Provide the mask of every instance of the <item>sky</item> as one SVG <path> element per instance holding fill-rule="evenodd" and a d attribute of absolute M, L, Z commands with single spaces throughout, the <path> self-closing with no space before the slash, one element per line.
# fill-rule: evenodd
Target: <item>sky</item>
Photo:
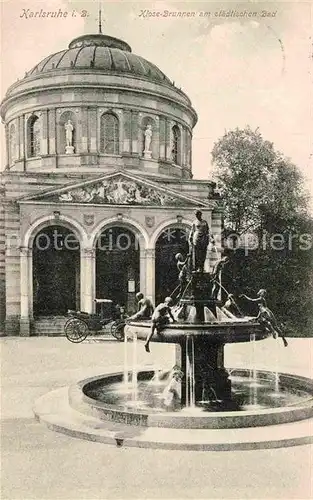
<path fill-rule="evenodd" d="M 192 1 L 180 2 L 163 0 L 132 2 L 121 0 L 107 2 L 102 0 L 103 33 L 123 39 L 132 47 L 132 51 L 154 63 L 189 96 L 198 114 L 198 122 L 194 130 L 193 145 L 193 168 L 194 178 L 206 179 L 211 177 L 211 153 L 214 143 L 228 130 L 249 125 L 252 129 L 258 128 L 264 138 L 273 142 L 275 147 L 294 162 L 305 175 L 307 188 L 313 193 L 312 106 L 312 15 L 311 2 L 255 2 L 204 2 Z M 46 56 L 65 48 L 73 38 L 85 33 L 98 32 L 98 0 L 51 0 L 47 1 L 29 0 L 0 0 L 2 13 L 1 20 L 1 98 L 8 87 Z M 26 18 L 23 9 L 29 9 L 28 13 L 43 10 L 47 11 L 60 10 L 69 14 L 64 18 Z M 194 13 L 193 17 L 179 17 L 174 15 L 183 12 Z M 86 17 L 81 17 L 82 10 L 86 12 Z M 159 12 L 159 17 L 150 15 Z M 168 10 L 172 15 L 164 15 Z"/>

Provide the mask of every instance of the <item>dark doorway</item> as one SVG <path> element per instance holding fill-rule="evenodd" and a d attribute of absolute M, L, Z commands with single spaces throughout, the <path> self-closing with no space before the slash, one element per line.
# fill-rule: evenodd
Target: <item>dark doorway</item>
<path fill-rule="evenodd" d="M 170 296 L 174 290 L 178 285 L 178 272 L 175 257 L 176 253 L 182 253 L 184 258 L 187 256 L 189 247 L 188 246 L 188 237 L 189 231 L 186 229 L 171 227 L 162 232 L 156 243 L 156 268 L 155 272 L 156 282 L 156 304 L 162 302 L 166 296 Z"/>
<path fill-rule="evenodd" d="M 80 245 L 74 234 L 66 228 L 61 226 L 55 225 L 43 229 L 36 235 L 33 245 L 33 303 L 35 316 L 56 315 L 64 315 L 68 309 L 80 309 Z"/>
<path fill-rule="evenodd" d="M 136 305 L 135 294 L 140 290 L 140 277 L 139 256 L 140 252 L 139 243 L 134 233 L 127 229 L 119 227 L 113 227 L 102 232 L 97 242 L 96 249 L 96 298 L 105 298 L 113 300 L 116 303 L 125 306 L 126 310 L 131 313 L 136 309 Z"/>

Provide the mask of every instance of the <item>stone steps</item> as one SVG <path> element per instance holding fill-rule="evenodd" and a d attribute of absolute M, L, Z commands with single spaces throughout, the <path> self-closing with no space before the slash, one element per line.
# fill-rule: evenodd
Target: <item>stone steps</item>
<path fill-rule="evenodd" d="M 50 317 L 43 317 L 34 319 L 32 330 L 32 335 L 39 336 L 55 336 L 64 335 L 64 325 L 68 318 L 65 316 L 52 316 Z"/>

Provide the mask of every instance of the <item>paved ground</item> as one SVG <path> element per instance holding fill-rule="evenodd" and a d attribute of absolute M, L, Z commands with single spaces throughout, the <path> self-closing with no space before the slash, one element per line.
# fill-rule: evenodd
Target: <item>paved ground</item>
<path fill-rule="evenodd" d="M 1 472 L 2 499 L 31 500 L 68 500 L 176 498 L 263 499 L 304 499 L 313 498 L 313 484 L 310 476 L 313 469 L 313 447 L 304 446 L 281 449 L 238 452 L 189 452 L 120 448 L 75 439 L 51 431 L 33 420 L 32 406 L 35 399 L 49 391 L 90 375 L 100 373 L 104 366 L 123 364 L 123 346 L 116 341 L 94 342 L 74 345 L 62 338 L 1 338 L 2 362 L 1 376 L 2 394 Z M 270 340 L 257 343 L 256 352 L 258 368 L 280 367 L 281 371 L 294 372 L 312 377 L 313 357 L 313 339 L 291 339 L 289 349 L 284 349 L 280 343 Z M 140 363 L 160 363 L 170 365 L 173 361 L 172 346 L 152 345 L 153 352 L 150 356 L 140 349 Z M 226 365 L 231 366 L 244 366 L 251 358 L 251 346 L 247 345 L 226 346 Z"/>

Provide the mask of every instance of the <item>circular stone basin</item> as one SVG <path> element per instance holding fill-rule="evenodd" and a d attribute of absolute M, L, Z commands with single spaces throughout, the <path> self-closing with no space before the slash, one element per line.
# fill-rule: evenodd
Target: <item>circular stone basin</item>
<path fill-rule="evenodd" d="M 134 425 L 158 427 L 201 429 L 206 428 L 216 429 L 225 428 L 236 428 L 262 426 L 292 422 L 313 417 L 313 380 L 298 376 L 257 370 L 254 374 L 251 370 L 239 369 L 229 369 L 232 388 L 232 401 L 227 403 L 219 401 L 211 402 L 207 401 L 201 402 L 195 407 L 184 408 L 174 412 L 167 411 L 163 402 L 162 394 L 168 382 L 169 371 L 160 371 L 156 373 L 150 370 L 142 370 L 137 375 L 137 384 L 133 385 L 131 380 L 125 385 L 122 372 L 99 376 L 84 380 L 69 388 L 69 401 L 71 406 L 79 412 L 106 420 Z"/>
<path fill-rule="evenodd" d="M 159 334 L 155 334 L 153 338 L 153 342 L 170 343 L 185 343 L 188 336 L 192 336 L 196 340 L 205 338 L 219 344 L 247 342 L 251 340 L 262 340 L 270 336 L 258 322 L 253 318 L 237 318 L 235 322 L 233 318 L 226 321 L 218 321 L 210 323 L 191 323 L 183 322 L 171 323 L 164 327 Z M 125 335 L 131 338 L 135 335 L 140 340 L 146 340 L 151 328 L 151 322 L 147 321 L 133 321 L 126 324 L 124 331 Z"/>

